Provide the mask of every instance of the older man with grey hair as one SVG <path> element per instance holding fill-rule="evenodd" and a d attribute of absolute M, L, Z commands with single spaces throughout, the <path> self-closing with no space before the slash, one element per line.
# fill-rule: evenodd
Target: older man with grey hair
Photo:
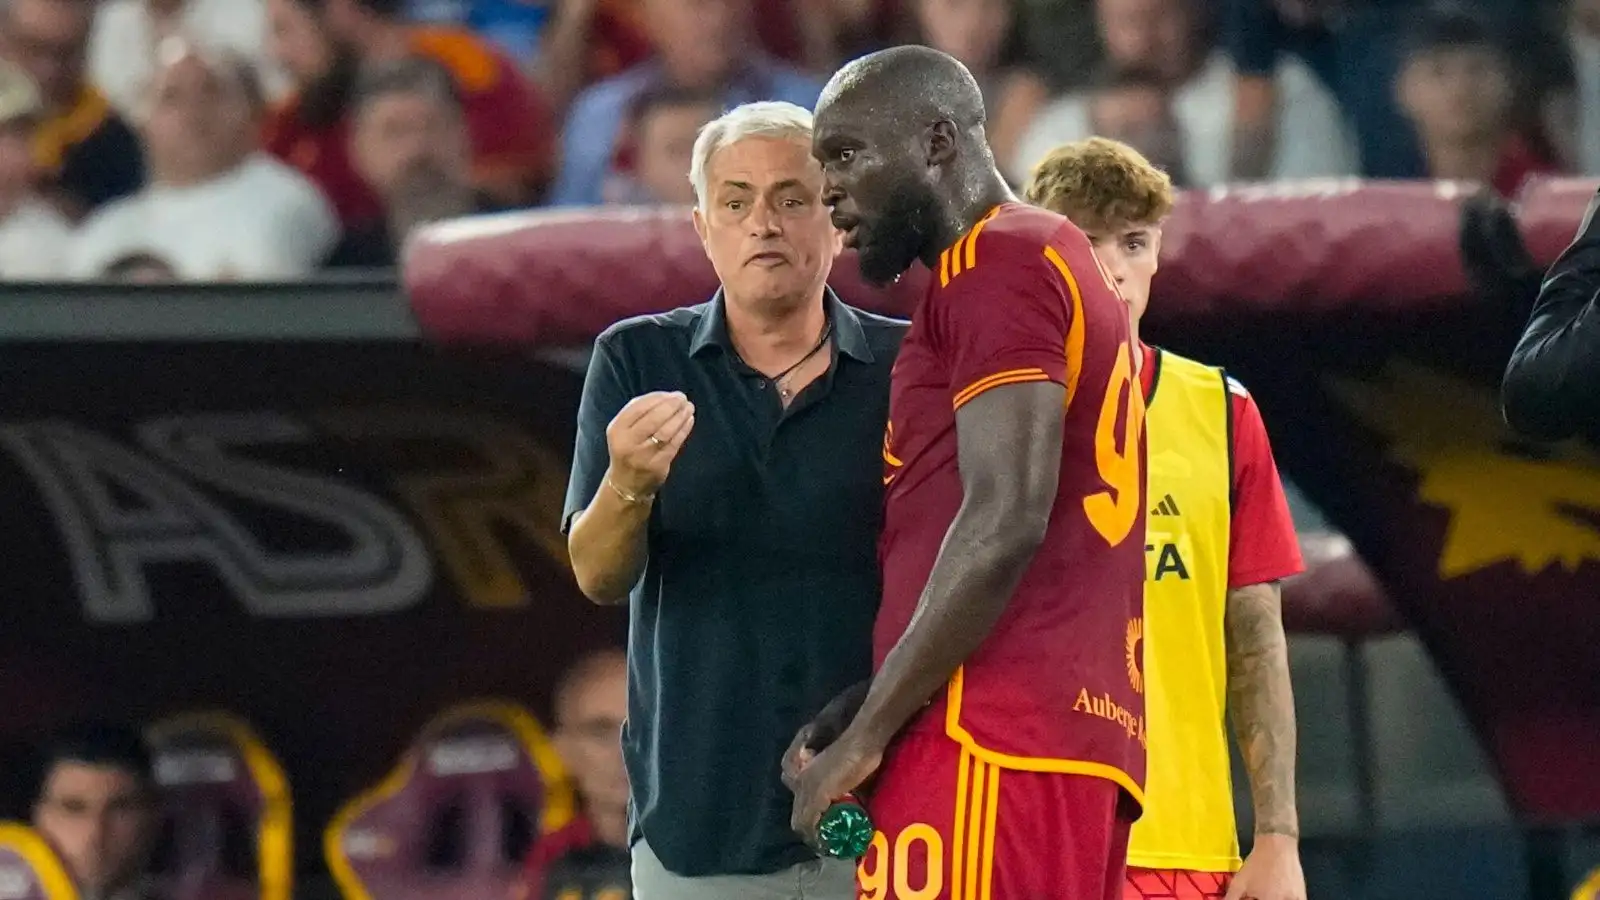
<path fill-rule="evenodd" d="M 697 197 L 692 220 L 723 286 L 707 303 L 620 322 L 598 337 L 584 388 L 564 522 L 574 571 L 584 593 L 596 603 L 630 605 L 628 720 L 621 737 L 632 786 L 633 875 L 636 900 L 787 900 L 855 897 L 852 864 L 819 858 L 789 828 L 792 797 L 781 781 L 779 762 L 793 734 L 837 694 L 870 674 L 870 634 L 880 591 L 876 555 L 889 375 L 905 325 L 842 304 L 825 284 L 842 243 L 822 199 L 822 171 L 811 155 L 811 113 L 789 103 L 742 105 L 704 127 L 695 143 L 690 176 Z"/>

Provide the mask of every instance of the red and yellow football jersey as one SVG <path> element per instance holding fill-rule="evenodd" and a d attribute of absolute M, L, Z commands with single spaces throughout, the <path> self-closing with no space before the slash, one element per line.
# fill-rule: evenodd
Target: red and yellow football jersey
<path fill-rule="evenodd" d="M 885 591 L 874 634 L 875 665 L 880 665 L 909 623 L 964 494 L 957 466 L 956 410 L 988 390 L 1023 382 L 1054 381 L 1066 389 L 1058 496 L 1044 541 L 997 626 L 943 692 L 909 727 L 944 732 L 991 765 L 1020 770 L 1084 774 L 1110 779 L 1140 799 L 1145 767 L 1141 627 L 1145 535 L 1143 405 L 1126 307 L 1097 265 L 1086 236 L 1062 216 L 1020 204 L 1005 204 L 992 211 L 943 255 L 935 279 L 916 311 L 892 374 L 890 422 L 885 444 L 885 522 L 880 545 Z"/>

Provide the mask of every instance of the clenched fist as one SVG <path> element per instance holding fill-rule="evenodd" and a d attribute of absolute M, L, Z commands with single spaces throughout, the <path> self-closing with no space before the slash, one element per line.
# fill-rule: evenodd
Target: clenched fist
<path fill-rule="evenodd" d="M 606 436 L 610 459 L 610 477 L 615 488 L 642 499 L 654 496 L 666 479 L 672 463 L 694 426 L 694 406 L 682 392 L 654 392 L 637 396 L 625 405 L 607 427 Z"/>

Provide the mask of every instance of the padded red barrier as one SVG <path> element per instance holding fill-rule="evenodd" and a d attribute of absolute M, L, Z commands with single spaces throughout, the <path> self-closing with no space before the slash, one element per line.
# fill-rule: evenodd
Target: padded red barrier
<path fill-rule="evenodd" d="M 1596 193 L 1597 183 L 1594 178 L 1550 178 L 1529 182 L 1517 198 L 1517 213 L 1524 237 L 1535 258 L 1546 263 L 1554 260 L 1573 238 L 1576 227 L 1589 203 Z"/>
<path fill-rule="evenodd" d="M 1152 315 L 1156 322 L 1240 312 L 1279 313 L 1296 316 L 1392 310 L 1409 313 L 1458 302 L 1466 291 L 1456 232 L 1464 189 L 1454 184 L 1333 180 L 1231 188 L 1185 195 L 1168 223 Z M 407 248 L 404 283 L 422 328 L 436 340 L 552 345 L 580 345 L 620 318 L 700 302 L 717 284 L 685 209 L 604 209 L 518 213 L 441 224 L 422 230 Z M 1537 256 L 1548 261 L 1567 243 L 1595 186 L 1591 180 L 1561 179 L 1530 185 L 1518 213 Z M 886 292 L 862 284 L 851 253 L 835 265 L 833 285 L 849 302 L 876 311 L 906 315 L 928 273 L 919 266 Z"/>
<path fill-rule="evenodd" d="M 422 230 L 408 244 L 403 272 L 406 289 L 423 330 L 436 340 L 529 344 L 548 347 L 584 344 L 618 319 L 699 302 L 709 297 L 719 284 L 694 231 L 688 209 L 606 209 L 591 211 L 536 211 L 439 224 Z M 852 263 L 835 267 L 835 288 L 857 305 L 880 311 L 905 310 L 927 273 L 919 271 L 888 292 L 868 288 L 860 280 Z"/>
<path fill-rule="evenodd" d="M 1404 619 L 1391 603 L 1376 576 L 1354 552 L 1348 540 L 1336 534 L 1303 535 L 1301 543 L 1307 571 L 1284 581 L 1283 610 L 1285 627 L 1292 633 L 1324 635 L 1354 640 L 1378 637 L 1404 631 Z"/>

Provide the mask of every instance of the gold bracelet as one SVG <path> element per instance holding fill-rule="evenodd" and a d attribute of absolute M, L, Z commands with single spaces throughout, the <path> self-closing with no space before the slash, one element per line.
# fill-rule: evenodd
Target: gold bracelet
<path fill-rule="evenodd" d="M 637 495 L 627 492 L 614 483 L 608 475 L 603 482 L 621 499 L 628 504 L 639 506 L 647 505 L 655 499 L 655 494 Z"/>

